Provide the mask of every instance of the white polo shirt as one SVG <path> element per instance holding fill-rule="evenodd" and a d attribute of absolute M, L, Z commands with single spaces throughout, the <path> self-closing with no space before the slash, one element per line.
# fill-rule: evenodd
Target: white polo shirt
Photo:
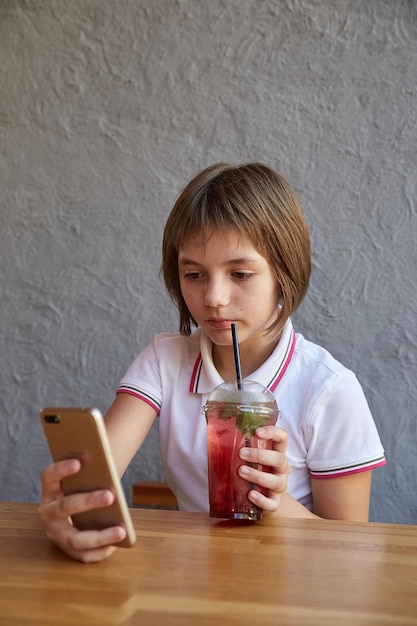
<path fill-rule="evenodd" d="M 287 492 L 311 510 L 312 504 L 310 477 L 321 478 L 340 476 L 375 468 L 385 464 L 384 452 L 375 425 L 362 389 L 354 374 L 338 362 L 324 349 L 308 341 L 300 334 L 295 334 L 289 319 L 278 345 L 267 361 L 249 377 L 269 388 L 275 395 L 280 413 L 278 425 L 288 431 L 287 457 L 291 468 Z M 198 328 L 188 338 L 179 334 L 160 334 L 141 352 L 128 369 L 116 393 L 128 393 L 140 398 L 152 406 L 159 416 L 159 431 L 160 449 L 166 480 L 176 495 L 181 509 L 192 511 L 208 511 L 208 491 L 206 422 L 203 409 L 208 393 L 223 381 L 213 364 L 211 340 Z"/>

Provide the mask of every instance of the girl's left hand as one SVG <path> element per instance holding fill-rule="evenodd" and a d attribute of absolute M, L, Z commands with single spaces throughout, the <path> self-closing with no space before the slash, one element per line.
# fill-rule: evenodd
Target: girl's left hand
<path fill-rule="evenodd" d="M 267 426 L 256 429 L 256 434 L 259 439 L 272 440 L 272 450 L 246 447 L 241 448 L 239 456 L 246 464 L 239 467 L 239 475 L 250 483 L 266 488 L 268 492 L 266 496 L 254 489 L 249 491 L 248 498 L 251 502 L 266 512 L 273 513 L 278 510 L 282 496 L 286 491 L 290 469 L 286 454 L 288 437 L 286 431 L 276 426 Z M 260 471 L 251 466 L 259 464 L 271 467 L 271 472 Z"/>

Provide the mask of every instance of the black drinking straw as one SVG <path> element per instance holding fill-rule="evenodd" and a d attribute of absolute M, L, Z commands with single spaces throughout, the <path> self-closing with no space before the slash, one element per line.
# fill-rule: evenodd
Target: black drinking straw
<path fill-rule="evenodd" d="M 243 384 L 241 372 L 240 357 L 237 333 L 236 324 L 232 322 L 231 327 L 233 342 L 235 364 L 238 389 L 241 390 L 243 389 Z M 251 507 L 251 512 L 250 510 L 251 517 L 248 519 L 261 519 L 261 511 L 257 505 L 250 503 Z M 249 431 L 246 428 L 243 433 L 244 437 L 245 447 L 251 447 L 251 436 Z M 253 483 L 249 483 L 250 489 L 258 490 L 258 487 Z M 250 466 L 253 467 L 253 463 L 249 463 Z"/>
<path fill-rule="evenodd" d="M 237 382 L 239 390 L 243 389 L 242 375 L 241 372 L 240 358 L 238 341 L 236 324 L 232 322 L 231 327 L 233 342 L 234 354 L 236 373 Z"/>

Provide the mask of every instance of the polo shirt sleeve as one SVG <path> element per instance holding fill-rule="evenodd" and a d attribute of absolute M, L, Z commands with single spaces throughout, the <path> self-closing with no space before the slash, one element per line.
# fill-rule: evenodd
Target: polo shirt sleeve
<path fill-rule="evenodd" d="M 312 478 L 329 478 L 347 475 L 376 468 L 385 464 L 384 451 L 373 419 L 366 399 L 361 386 L 353 373 L 346 370 L 343 375 L 339 375 L 329 382 L 320 396 L 314 404 L 305 426 L 305 440 L 308 444 L 306 463 Z"/>
<path fill-rule="evenodd" d="M 157 351 L 158 337 L 155 337 L 154 341 L 145 348 L 134 360 L 123 377 L 120 383 L 116 393 L 127 393 L 139 398 L 151 406 L 159 416 L 162 400 L 162 390 L 160 370 L 157 355 Z"/>

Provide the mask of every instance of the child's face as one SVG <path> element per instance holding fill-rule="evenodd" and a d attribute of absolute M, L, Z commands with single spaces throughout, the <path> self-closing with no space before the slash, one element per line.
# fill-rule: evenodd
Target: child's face
<path fill-rule="evenodd" d="M 277 283 L 266 258 L 260 255 L 246 236 L 240 236 L 234 228 L 224 233 L 214 232 L 206 242 L 198 237 L 192 238 L 183 245 L 179 253 L 179 276 L 182 295 L 193 318 L 211 339 L 214 344 L 228 346 L 232 344 L 231 324 L 236 322 L 240 344 L 247 342 L 250 346 L 251 340 L 265 342 L 263 331 L 277 318 L 280 293 Z"/>

